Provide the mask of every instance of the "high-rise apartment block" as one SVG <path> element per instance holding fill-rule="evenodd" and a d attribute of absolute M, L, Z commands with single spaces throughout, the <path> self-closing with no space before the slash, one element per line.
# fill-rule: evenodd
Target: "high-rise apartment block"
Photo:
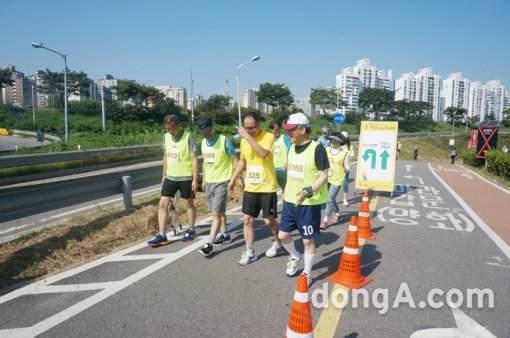
<path fill-rule="evenodd" d="M 463 108 L 468 110 L 469 104 L 469 97 L 470 81 L 464 78 L 462 72 L 458 72 L 454 73 L 450 73 L 447 79 L 443 80 L 442 97 L 441 111 L 444 112 L 444 110 L 450 107 Z M 468 116 L 471 116 L 468 112 Z"/>
<path fill-rule="evenodd" d="M 481 121 L 487 119 L 488 117 L 492 117 L 496 119 L 502 119 L 504 110 L 509 108 L 510 95 L 506 90 L 499 80 L 491 80 L 484 85 L 479 81 L 471 82 L 470 85 L 468 111 L 468 116 L 479 116 Z"/>
<path fill-rule="evenodd" d="M 343 108 L 347 111 L 359 111 L 359 94 L 363 88 L 373 88 L 393 90 L 392 70 L 387 71 L 379 70 L 371 64 L 369 59 L 362 59 L 357 61 L 354 67 L 343 68 L 340 74 L 336 75 L 336 87 L 342 99 L 347 105 Z"/>
<path fill-rule="evenodd" d="M 166 98 L 168 98 L 173 99 L 176 103 L 178 105 L 186 109 L 188 105 L 187 92 L 185 88 L 180 88 L 168 86 L 155 86 L 155 88 L 164 94 Z"/>
<path fill-rule="evenodd" d="M 433 75 L 432 68 L 428 67 L 419 70 L 417 75 L 411 72 L 409 73 L 402 74 L 400 78 L 395 81 L 395 100 L 419 101 L 428 102 L 432 107 L 429 112 L 431 115 L 433 120 L 437 121 L 442 119 L 441 100 L 442 79 L 440 75 L 434 74 Z"/>
<path fill-rule="evenodd" d="M 14 66 L 10 65 L 6 65 L 3 69 L 8 69 L 11 73 L 11 80 L 13 80 L 13 85 L 2 88 L 2 103 L 4 104 L 11 105 L 17 107 L 24 108 L 32 106 L 32 86 L 34 83 L 24 75 L 24 73 L 17 71 Z"/>

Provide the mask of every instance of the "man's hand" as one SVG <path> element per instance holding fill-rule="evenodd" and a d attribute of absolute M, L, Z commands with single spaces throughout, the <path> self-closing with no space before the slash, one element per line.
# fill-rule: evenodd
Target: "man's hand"
<path fill-rule="evenodd" d="M 296 206 L 300 206 L 304 201 L 306 199 L 307 193 L 306 191 L 302 190 L 296 194 L 297 198 L 296 202 Z"/>
<path fill-rule="evenodd" d="M 246 139 L 246 138 L 251 136 L 249 132 L 244 128 L 243 127 L 239 127 L 238 130 L 238 132 L 241 137 Z"/>
<path fill-rule="evenodd" d="M 192 181 L 192 192 L 195 193 L 197 192 L 198 184 L 197 179 L 194 178 Z"/>
<path fill-rule="evenodd" d="M 232 193 L 234 184 L 235 183 L 231 180 L 230 180 L 227 186 L 227 191 L 228 193 Z"/>

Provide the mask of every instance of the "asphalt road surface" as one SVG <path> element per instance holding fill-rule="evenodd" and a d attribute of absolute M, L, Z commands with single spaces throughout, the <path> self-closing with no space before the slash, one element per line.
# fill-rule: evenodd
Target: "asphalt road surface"
<path fill-rule="evenodd" d="M 510 337 L 508 310 L 510 306 L 510 245 L 494 230 L 485 210 L 474 213 L 474 206 L 463 199 L 466 192 L 451 190 L 450 176 L 461 176 L 468 171 L 457 165 L 430 165 L 424 162 L 398 161 L 393 194 L 372 192 L 370 203 L 373 230 L 376 234 L 376 240 L 361 240 L 361 272 L 374 280 L 357 293 L 358 304 L 354 304 L 354 293 L 346 293 L 351 297 L 342 308 L 342 288 L 324 279 L 337 271 L 350 216 L 360 209 L 361 191 L 352 196 L 348 207 L 340 206 L 344 214 L 339 224 L 333 225 L 321 234 L 313 274 L 314 282 L 310 289 L 315 337 L 464 337 L 476 334 L 480 337 Z M 190 243 L 183 243 L 176 236 L 170 245 L 154 249 L 142 243 L 68 271 L 47 277 L 36 283 L 16 289 L 0 297 L 0 337 L 67 337 L 71 336 L 160 337 L 281 337 L 285 334 L 297 279 L 285 276 L 286 256 L 283 252 L 274 258 L 266 258 L 263 253 L 273 243 L 269 232 L 258 219 L 255 245 L 259 260 L 247 266 L 237 264 L 244 246 L 239 207 L 227 212 L 234 242 L 215 249 L 211 258 L 204 257 L 196 251 L 207 241 L 209 218 L 200 221 L 199 236 Z M 505 206 L 510 205 L 510 195 L 506 193 L 495 199 L 491 195 L 478 197 L 491 200 L 490 205 L 500 212 L 499 223 L 505 222 L 503 229 L 508 232 L 508 222 L 503 214 Z M 468 180 L 462 184 L 471 186 L 467 193 L 476 193 L 489 183 L 483 180 Z M 301 240 L 295 235 L 298 250 L 302 250 Z M 456 175 L 445 175 L 454 170 L 458 171 Z"/>
<path fill-rule="evenodd" d="M 11 151 L 16 150 L 16 146 L 19 149 L 23 148 L 40 147 L 41 143 L 37 141 L 32 139 L 28 139 L 14 136 L 2 136 L 4 135 L 0 136 L 0 152 L 5 151 Z"/>

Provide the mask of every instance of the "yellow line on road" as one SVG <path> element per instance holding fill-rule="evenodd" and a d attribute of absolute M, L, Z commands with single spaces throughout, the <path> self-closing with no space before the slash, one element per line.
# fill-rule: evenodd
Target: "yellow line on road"
<path fill-rule="evenodd" d="M 335 283 L 329 297 L 327 307 L 323 310 L 315 327 L 314 332 L 315 337 L 325 338 L 334 337 L 342 315 L 343 309 L 333 305 L 336 304 L 343 304 L 344 300 L 342 295 L 349 292 L 350 289 L 344 286 Z M 369 204 L 369 210 L 374 211 L 377 204 L 378 198 L 378 192 L 374 192 L 374 193 Z M 361 255 L 365 240 L 360 238 L 358 239 L 359 247 L 360 256 Z M 343 288 L 343 292 L 336 291 Z M 333 299 L 334 295 L 338 299 Z"/>

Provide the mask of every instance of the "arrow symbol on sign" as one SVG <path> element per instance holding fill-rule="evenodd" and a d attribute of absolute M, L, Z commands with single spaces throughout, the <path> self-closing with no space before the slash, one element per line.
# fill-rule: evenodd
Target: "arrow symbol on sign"
<path fill-rule="evenodd" d="M 412 170 L 410 169 L 414 167 L 413 166 L 409 164 L 407 164 L 403 166 L 405 167 L 407 172 L 409 172 Z"/>
<path fill-rule="evenodd" d="M 497 338 L 484 327 L 462 312 L 460 309 L 452 308 L 452 310 L 457 328 L 437 328 L 415 331 L 409 338 L 437 338 L 435 337 L 450 338 L 462 337 L 471 338 Z"/>
<path fill-rule="evenodd" d="M 380 156 L 382 160 L 381 163 L 381 169 L 383 170 L 387 169 L 387 161 L 389 156 L 390 156 L 386 150 L 384 150 L 381 154 Z"/>
<path fill-rule="evenodd" d="M 419 180 L 420 184 L 424 184 L 424 182 L 422 178 L 421 177 L 417 177 L 409 175 L 405 176 L 402 177 L 406 178 L 411 179 L 415 178 Z"/>
<path fill-rule="evenodd" d="M 370 156 L 371 158 L 371 169 L 374 169 L 376 165 L 376 151 L 373 149 L 368 149 L 364 151 L 363 158 L 366 162 Z"/>
<path fill-rule="evenodd" d="M 465 176 L 466 177 L 470 180 L 474 180 L 473 179 L 472 175 L 466 174 L 468 173 L 464 173 L 460 176 Z"/>

